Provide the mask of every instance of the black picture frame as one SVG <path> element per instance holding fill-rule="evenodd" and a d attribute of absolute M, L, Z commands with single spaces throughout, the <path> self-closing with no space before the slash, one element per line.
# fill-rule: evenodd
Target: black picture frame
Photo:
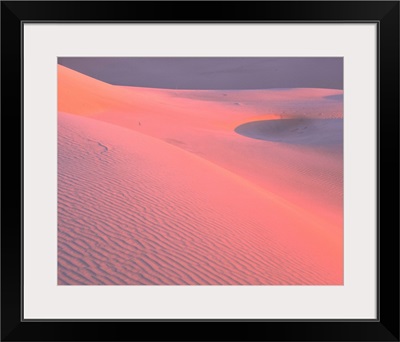
<path fill-rule="evenodd" d="M 133 340 L 154 341 L 211 341 L 251 341 L 255 340 L 276 341 L 399 341 L 399 1 L 309 1 L 201 2 L 81 1 L 1 1 L 1 8 L 1 173 L 1 340 L 6 341 L 125 341 Z M 23 177 L 22 64 L 22 28 L 24 22 L 58 22 L 62 21 L 87 22 L 216 22 L 222 23 L 235 22 L 346 22 L 350 23 L 377 22 L 379 31 L 378 52 L 378 220 L 378 316 L 377 320 L 170 320 L 24 320 L 22 316 L 22 269 Z"/>

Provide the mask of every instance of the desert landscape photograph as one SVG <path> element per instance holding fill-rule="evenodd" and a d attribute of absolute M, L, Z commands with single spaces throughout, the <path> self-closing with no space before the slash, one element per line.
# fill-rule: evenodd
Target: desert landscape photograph
<path fill-rule="evenodd" d="M 100 57 L 58 57 L 57 74 L 58 110 L 58 235 L 58 285 L 178 285 L 182 286 L 253 285 L 343 285 L 343 59 L 339 57 Z"/>

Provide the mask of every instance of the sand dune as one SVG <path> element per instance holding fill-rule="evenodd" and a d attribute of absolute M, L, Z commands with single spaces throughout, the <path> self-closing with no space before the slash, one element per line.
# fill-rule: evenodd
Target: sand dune
<path fill-rule="evenodd" d="M 340 255 L 341 239 L 327 226 L 321 227 L 309 216 L 273 194 L 261 190 L 235 174 L 171 145 L 135 132 L 88 119 L 60 113 L 59 120 L 60 139 L 59 144 L 59 282 L 81 284 L 260 284 L 290 284 L 335 283 L 340 276 L 340 263 L 336 262 Z"/>
<path fill-rule="evenodd" d="M 90 57 L 58 57 L 58 63 L 87 75 L 111 84 L 157 88 L 210 89 L 244 89 L 258 89 L 292 87 L 312 87 L 341 88 L 343 83 L 343 75 L 342 71 L 343 59 L 335 57 L 331 58 L 325 57 L 271 57 L 267 58 L 261 57 L 173 57 Z"/>
<path fill-rule="evenodd" d="M 160 285 L 253 284 L 343 284 L 342 171 L 342 152 L 340 138 L 342 119 L 341 91 L 326 89 L 287 89 L 240 91 L 208 91 L 153 89 L 113 86 L 59 66 L 59 147 L 58 280 L 59 284 L 156 284 Z"/>

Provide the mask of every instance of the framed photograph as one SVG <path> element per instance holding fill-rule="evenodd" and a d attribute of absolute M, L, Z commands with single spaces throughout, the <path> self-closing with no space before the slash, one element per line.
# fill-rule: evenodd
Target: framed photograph
<path fill-rule="evenodd" d="M 282 341 L 399 341 L 399 3 L 395 1 L 308 1 L 211 2 L 5 1 L 1 2 L 2 48 L 2 147 L 1 338 L 5 341 L 253 340 Z"/>

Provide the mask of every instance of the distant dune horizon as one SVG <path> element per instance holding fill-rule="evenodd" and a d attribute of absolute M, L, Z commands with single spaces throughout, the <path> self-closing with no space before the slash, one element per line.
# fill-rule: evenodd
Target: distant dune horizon
<path fill-rule="evenodd" d="M 283 88 L 266 89 L 175 89 L 118 85 L 111 84 L 58 64 L 58 285 L 343 285 L 343 90 L 323 87 L 295 87 Z"/>
<path fill-rule="evenodd" d="M 115 85 L 166 89 L 209 90 L 269 89 L 286 88 L 314 88 L 343 89 L 343 58 L 338 57 L 203 57 L 67 57 L 58 57 L 59 64 L 104 82 Z"/>

